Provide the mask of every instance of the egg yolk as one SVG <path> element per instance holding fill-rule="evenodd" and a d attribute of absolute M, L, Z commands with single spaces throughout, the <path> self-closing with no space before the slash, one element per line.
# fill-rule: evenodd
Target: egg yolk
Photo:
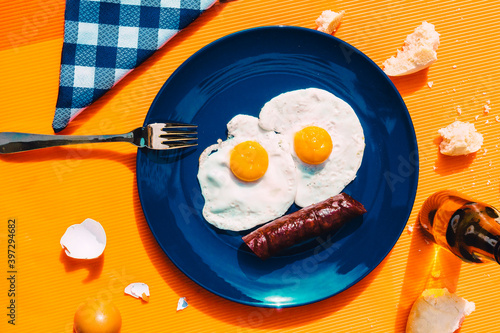
<path fill-rule="evenodd" d="M 245 141 L 235 146 L 232 151 L 230 157 L 230 168 L 234 175 L 240 180 L 249 182 L 257 180 L 263 176 L 267 170 L 269 162 L 267 151 L 257 142 L 253 141 Z"/>
<path fill-rule="evenodd" d="M 315 126 L 308 126 L 297 132 L 296 133 L 294 139 L 294 148 L 297 155 L 304 163 L 311 164 L 320 164 L 327 160 L 327 159 L 331 153 L 333 147 L 331 138 L 329 134 L 325 129 Z"/>

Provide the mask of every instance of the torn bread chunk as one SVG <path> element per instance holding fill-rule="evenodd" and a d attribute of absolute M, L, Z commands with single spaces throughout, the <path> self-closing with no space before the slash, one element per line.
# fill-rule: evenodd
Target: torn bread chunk
<path fill-rule="evenodd" d="M 414 32 L 408 35 L 402 48 L 397 51 L 397 55 L 386 60 L 383 64 L 385 73 L 390 76 L 401 76 L 417 72 L 428 67 L 437 60 L 437 55 L 436 51 L 440 43 L 439 37 L 439 33 L 437 33 L 433 24 L 424 21 L 420 26 L 416 28 Z"/>
<path fill-rule="evenodd" d="M 345 13 L 344 9 L 337 13 L 331 10 L 324 10 L 321 14 L 316 20 L 317 30 L 330 34 L 335 33 L 338 28 Z"/>
<path fill-rule="evenodd" d="M 406 333 L 452 333 L 458 330 L 461 326 L 465 316 L 470 315 L 475 309 L 475 304 L 464 299 L 449 291 L 445 288 L 441 289 L 430 289 L 424 290 L 414 303 L 410 311 L 406 329 Z"/>
<path fill-rule="evenodd" d="M 438 131 L 442 138 L 442 142 L 440 144 L 440 152 L 445 155 L 454 156 L 465 155 L 476 152 L 480 149 L 483 143 L 483 136 L 476 131 L 474 124 L 466 122 L 456 121 L 446 127 L 439 130 Z"/>

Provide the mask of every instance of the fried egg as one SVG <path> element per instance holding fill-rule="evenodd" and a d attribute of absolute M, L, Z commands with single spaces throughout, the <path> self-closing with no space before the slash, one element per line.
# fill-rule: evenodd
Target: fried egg
<path fill-rule="evenodd" d="M 294 202 L 297 186 L 297 174 L 295 164 L 290 154 L 281 147 L 282 137 L 273 131 L 266 131 L 259 127 L 258 118 L 246 115 L 237 115 L 227 124 L 228 138 L 206 148 L 200 156 L 199 163 L 198 179 L 205 202 L 203 209 L 203 217 L 210 223 L 220 229 L 240 231 L 249 229 L 274 219 L 284 214 Z"/>
<path fill-rule="evenodd" d="M 327 91 L 315 88 L 309 88 L 288 92 L 278 95 L 265 104 L 261 110 L 259 117 L 259 125 L 265 130 L 274 131 L 284 136 L 283 146 L 292 156 L 296 165 L 298 173 L 298 184 L 295 202 L 298 206 L 303 207 L 322 201 L 341 192 L 355 177 L 362 161 L 365 146 L 363 129 L 357 116 L 349 104 Z"/>

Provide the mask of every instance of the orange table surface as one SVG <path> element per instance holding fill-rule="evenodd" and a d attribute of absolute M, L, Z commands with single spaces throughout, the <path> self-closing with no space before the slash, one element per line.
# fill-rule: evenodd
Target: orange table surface
<path fill-rule="evenodd" d="M 83 301 L 96 297 L 112 300 L 120 310 L 123 320 L 122 332 L 403 332 L 412 302 L 428 286 L 444 286 L 476 304 L 476 310 L 465 321 L 461 332 L 500 332 L 500 290 L 500 268 L 496 263 L 468 264 L 424 241 L 418 229 L 404 231 L 390 254 L 364 279 L 346 291 L 320 302 L 300 307 L 280 309 L 257 308 L 228 301 L 205 290 L 181 273 L 161 250 L 147 226 L 138 197 L 135 172 L 136 149 L 132 145 L 111 143 L 56 148 L 0 157 L 0 244 L 2 277 L 0 284 L 0 332 L 71 332 L 74 312 Z M 498 109 L 499 93 L 497 77 L 500 73 L 498 50 L 500 29 L 499 1 L 360 1 L 236 0 L 215 5 L 72 122 L 63 134 L 98 134 L 125 132 L 141 124 L 155 95 L 172 72 L 193 53 L 214 40 L 233 32 L 253 27 L 278 24 L 315 28 L 315 20 L 324 9 L 346 10 L 345 18 L 335 36 L 358 48 L 379 65 L 401 46 L 406 36 L 425 20 L 434 24 L 441 37 L 437 62 L 428 69 L 393 81 L 408 107 L 416 132 L 420 156 L 420 169 L 403 172 L 419 172 L 419 187 L 407 227 L 414 227 L 419 208 L 431 193 L 444 188 L 454 188 L 495 206 L 500 206 L 498 166 L 500 161 Z M 60 58 L 63 36 L 64 0 L 5 0 L 0 3 L 0 130 L 50 134 L 58 88 Z M 90 264 L 68 260 L 60 248 L 59 241 L 66 228 L 89 217 L 101 222 L 109 239 L 104 256 Z M 437 130 L 456 120 L 472 122 L 484 137 L 484 145 L 478 153 L 465 157 L 447 158 L 439 154 L 436 144 Z M 9 304 L 8 219 L 16 220 L 16 243 L 15 326 L 8 323 Z M 147 283 L 151 290 L 151 302 L 145 303 L 123 294 L 125 285 L 139 281 Z M 176 308 L 179 297 L 186 297 L 190 307 L 177 313 Z M 482 111 L 487 102 L 491 108 L 489 114 Z"/>

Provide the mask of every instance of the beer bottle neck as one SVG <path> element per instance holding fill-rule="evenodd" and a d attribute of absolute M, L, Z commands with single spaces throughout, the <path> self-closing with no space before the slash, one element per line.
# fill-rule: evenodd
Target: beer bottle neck
<path fill-rule="evenodd" d="M 465 237 L 464 242 L 459 248 L 460 253 L 466 261 L 475 262 L 483 262 L 484 258 L 493 261 L 494 261 L 500 264 L 500 240 L 497 235 L 493 235 L 487 232 L 483 229 L 478 233 L 473 235 L 469 235 Z"/>
<path fill-rule="evenodd" d="M 482 262 L 484 258 L 500 263 L 500 225 L 496 219 L 500 216 L 491 208 L 486 205 L 479 203 L 467 203 L 454 213 L 450 220 L 447 230 L 447 242 L 452 247 L 452 251 L 466 261 L 475 262 Z"/>

